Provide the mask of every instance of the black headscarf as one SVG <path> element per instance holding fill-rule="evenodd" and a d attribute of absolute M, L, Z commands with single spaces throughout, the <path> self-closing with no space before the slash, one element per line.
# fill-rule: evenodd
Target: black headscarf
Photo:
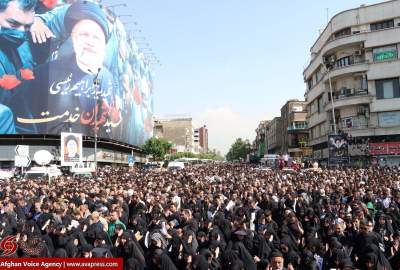
<path fill-rule="evenodd" d="M 365 248 L 365 254 L 367 255 L 363 256 L 363 257 L 361 262 L 363 267 L 365 267 L 365 262 L 369 261 L 373 262 L 376 268 L 376 270 L 392 270 L 392 268 L 389 262 L 383 253 L 379 248 L 378 246 L 371 244 Z"/>
<path fill-rule="evenodd" d="M 209 269 L 209 265 L 207 259 L 202 255 L 197 255 L 193 257 L 193 264 L 192 262 L 193 269 L 200 270 L 207 270 Z"/>
<path fill-rule="evenodd" d="M 131 234 L 129 231 L 125 231 L 121 237 L 121 239 L 122 239 L 126 240 L 122 247 L 122 254 L 121 254 L 124 260 L 124 262 L 126 262 L 131 258 L 135 258 L 138 264 L 137 268 L 138 267 L 142 267 L 136 269 L 144 269 L 145 265 L 145 260 L 144 255 L 139 245 L 133 241 Z"/>
<path fill-rule="evenodd" d="M 61 248 L 60 248 L 56 250 L 55 251 L 53 257 L 60 258 L 67 258 L 68 256 L 67 251 L 65 249 Z"/>
<path fill-rule="evenodd" d="M 245 269 L 248 270 L 256 270 L 257 268 L 253 258 L 250 253 L 242 242 L 239 241 L 234 243 L 233 248 L 235 250 L 238 252 L 238 257 L 242 260 L 245 265 Z"/>
<path fill-rule="evenodd" d="M 155 263 L 155 267 L 160 270 L 177 270 L 176 266 L 174 264 L 167 254 L 161 249 L 156 249 L 153 256 L 153 260 Z"/>

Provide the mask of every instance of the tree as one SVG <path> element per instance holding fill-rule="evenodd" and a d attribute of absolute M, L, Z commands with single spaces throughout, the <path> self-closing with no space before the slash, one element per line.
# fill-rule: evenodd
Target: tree
<path fill-rule="evenodd" d="M 204 159 L 208 159 L 216 161 L 222 161 L 224 158 L 220 156 L 215 153 L 200 153 L 182 152 L 178 152 L 180 153 L 176 153 L 168 155 L 168 159 L 170 160 L 174 160 L 182 158 L 193 158 Z"/>
<path fill-rule="evenodd" d="M 152 155 L 155 161 L 163 160 L 165 156 L 170 150 L 172 146 L 172 144 L 166 140 L 162 138 L 157 138 L 153 137 L 149 139 L 148 139 L 144 145 L 143 148 L 144 152 L 148 155 Z"/>
<path fill-rule="evenodd" d="M 243 140 L 240 138 L 238 138 L 231 146 L 229 151 L 226 156 L 227 161 L 242 160 L 240 159 L 245 160 L 247 156 L 250 152 L 251 148 L 250 144 L 248 140 Z"/>

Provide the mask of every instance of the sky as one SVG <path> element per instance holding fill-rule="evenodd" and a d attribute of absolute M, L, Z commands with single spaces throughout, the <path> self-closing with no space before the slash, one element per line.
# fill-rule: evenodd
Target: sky
<path fill-rule="evenodd" d="M 195 126 L 207 125 L 209 134 L 209 146 L 218 150 L 224 155 L 237 137 L 254 141 L 256 128 L 260 120 L 267 120 L 280 115 L 280 109 L 288 99 L 304 99 L 305 86 L 302 74 L 310 59 L 309 50 L 318 37 L 319 31 L 325 27 L 327 22 L 327 7 L 329 19 L 338 12 L 365 4 L 371 4 L 383 1 L 349 0 L 292 0 L 288 1 L 260 0 L 125 0 L 127 7 L 116 7 L 115 12 L 119 14 L 131 14 L 132 17 L 120 17 L 130 29 L 134 29 L 142 46 L 151 48 L 160 61 L 161 65 L 154 66 L 155 76 L 155 99 L 154 108 L 156 117 L 182 115 L 191 116 Z M 116 4 L 125 2 L 116 0 L 103 0 L 103 4 Z"/>

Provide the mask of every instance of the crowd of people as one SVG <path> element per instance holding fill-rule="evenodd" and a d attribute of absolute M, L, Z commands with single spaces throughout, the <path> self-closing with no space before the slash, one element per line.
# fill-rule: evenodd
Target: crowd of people
<path fill-rule="evenodd" d="M 299 172 L 260 170 L 251 165 L 223 163 L 189 167 L 182 170 L 168 171 L 132 169 L 101 169 L 96 178 L 75 178 L 65 175 L 54 180 L 49 184 L 47 180 L 35 180 L 13 179 L 0 183 L 0 240 L 13 235 L 19 248 L 12 255 L 1 251 L 3 257 L 80 257 L 85 258 L 116 257 L 123 258 L 123 269 L 183 269 L 308 270 L 354 269 L 367 270 L 400 270 L 400 167 L 332 170 L 308 170 Z"/>

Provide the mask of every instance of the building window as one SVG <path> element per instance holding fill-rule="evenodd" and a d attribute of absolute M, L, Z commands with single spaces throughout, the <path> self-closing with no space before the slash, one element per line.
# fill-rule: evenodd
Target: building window
<path fill-rule="evenodd" d="M 323 102 L 323 96 L 320 96 L 318 99 L 318 113 L 321 113 L 323 110 L 324 105 Z"/>
<path fill-rule="evenodd" d="M 353 62 L 353 57 L 349 56 L 348 56 L 341 58 L 336 61 L 336 67 L 343 67 L 348 66 L 352 64 L 353 64 L 354 60 Z"/>
<path fill-rule="evenodd" d="M 384 99 L 399 98 L 400 96 L 399 78 L 395 78 L 393 79 L 377 80 L 375 81 L 376 89 L 376 95 L 377 99 Z"/>
<path fill-rule="evenodd" d="M 312 136 L 314 139 L 319 137 L 319 126 L 317 126 L 313 128 L 312 131 Z"/>
<path fill-rule="evenodd" d="M 313 87 L 313 83 L 312 78 L 307 81 L 308 89 L 311 89 Z"/>
<path fill-rule="evenodd" d="M 307 128 L 307 122 L 303 121 L 298 121 L 294 122 L 294 125 L 295 129 L 303 129 Z"/>
<path fill-rule="evenodd" d="M 322 78 L 323 77 L 322 74 L 321 68 L 319 68 L 316 72 L 316 82 L 319 82 Z"/>
<path fill-rule="evenodd" d="M 381 30 L 382 29 L 393 28 L 394 26 L 394 20 L 392 19 L 393 20 L 388 20 L 375 23 L 371 24 L 370 23 L 370 27 L 371 31 Z"/>
<path fill-rule="evenodd" d="M 315 113 L 319 111 L 318 106 L 318 99 L 315 99 L 311 104 L 311 114 Z"/>
<path fill-rule="evenodd" d="M 342 119 L 342 123 L 343 127 L 348 128 L 352 128 L 353 126 L 353 121 L 352 117 L 350 117 Z"/>
<path fill-rule="evenodd" d="M 301 106 L 293 106 L 292 108 L 292 112 L 302 112 L 303 111 L 303 107 Z"/>
<path fill-rule="evenodd" d="M 396 44 L 391 46 L 387 46 L 373 49 L 373 58 L 375 62 L 383 61 L 387 60 L 396 59 L 398 58 L 398 53 Z"/>
<path fill-rule="evenodd" d="M 350 28 L 346 28 L 338 31 L 334 33 L 334 37 L 337 38 L 344 36 L 347 36 L 351 34 L 351 28 L 349 27 Z"/>

